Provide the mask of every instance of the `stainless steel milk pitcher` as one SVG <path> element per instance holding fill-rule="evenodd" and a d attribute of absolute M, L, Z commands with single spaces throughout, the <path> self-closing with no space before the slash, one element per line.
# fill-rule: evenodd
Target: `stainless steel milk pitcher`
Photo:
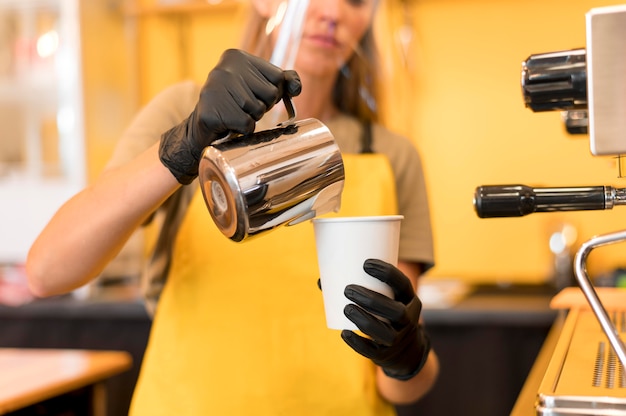
<path fill-rule="evenodd" d="M 312 118 L 296 121 L 294 109 L 290 99 L 284 98 L 284 102 L 289 118 L 286 122 L 278 124 L 276 128 L 236 137 L 230 137 L 209 146 L 204 150 L 199 167 L 199 179 L 205 202 L 214 222 L 224 235 L 234 241 L 239 242 L 283 225 L 293 225 L 326 213 L 339 211 L 345 176 L 343 162 L 339 149 L 330 130 L 320 121 Z"/>

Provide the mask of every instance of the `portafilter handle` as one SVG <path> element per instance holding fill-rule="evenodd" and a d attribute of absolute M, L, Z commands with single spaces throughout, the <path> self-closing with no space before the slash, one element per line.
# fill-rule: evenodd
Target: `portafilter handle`
<path fill-rule="evenodd" d="M 480 186 L 476 188 L 473 202 L 477 215 L 481 218 L 508 217 L 520 217 L 536 212 L 574 211 L 589 210 L 603 210 L 612 209 L 614 205 L 626 205 L 626 189 L 619 189 L 608 186 L 562 187 L 535 187 L 515 184 L 513 185 L 500 185 Z"/>

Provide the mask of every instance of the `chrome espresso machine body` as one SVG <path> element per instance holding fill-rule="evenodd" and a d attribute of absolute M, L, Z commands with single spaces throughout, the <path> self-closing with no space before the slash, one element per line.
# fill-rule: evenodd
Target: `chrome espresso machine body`
<path fill-rule="evenodd" d="M 522 65 L 522 87 L 525 105 L 533 111 L 561 111 L 567 131 L 573 134 L 588 134 L 591 153 L 596 156 L 615 156 L 618 160 L 619 177 L 625 176 L 626 138 L 626 5 L 591 9 L 586 15 L 586 48 L 531 55 Z M 574 259 L 574 270 L 577 281 L 590 307 L 570 310 L 538 392 L 535 407 L 536 415 L 626 415 L 626 348 L 622 339 L 626 331 L 626 292 L 621 306 L 607 308 L 601 301 L 586 270 L 587 257 L 595 248 L 626 241 L 626 230 L 594 237 L 582 244 Z M 531 186 L 513 184 L 482 186 L 477 187 L 474 196 L 474 206 L 478 216 L 484 218 L 524 216 L 536 212 L 612 209 L 615 205 L 626 205 L 626 189 L 602 186 L 536 188 Z"/>

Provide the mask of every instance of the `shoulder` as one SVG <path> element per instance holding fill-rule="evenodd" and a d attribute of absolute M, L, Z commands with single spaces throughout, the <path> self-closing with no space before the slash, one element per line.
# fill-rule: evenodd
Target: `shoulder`
<path fill-rule="evenodd" d="M 199 95 L 200 86 L 191 81 L 185 81 L 168 86 L 153 97 L 144 107 L 139 110 L 120 138 L 108 166 L 117 166 L 130 160 L 159 140 L 160 140 L 161 134 L 183 121 L 193 111 Z"/>
<path fill-rule="evenodd" d="M 373 147 L 374 152 L 386 155 L 389 160 L 397 178 L 407 175 L 412 176 L 417 175 L 422 176 L 422 172 L 423 168 L 420 154 L 414 143 L 407 137 L 391 130 L 379 124 L 372 125 Z"/>
<path fill-rule="evenodd" d="M 184 81 L 168 86 L 154 96 L 138 113 L 131 124 L 131 127 L 138 125 L 143 127 L 152 126 L 162 131 L 166 130 L 179 123 L 189 115 L 195 106 L 198 99 L 200 88 L 197 84 L 192 81 Z"/>
<path fill-rule="evenodd" d="M 373 142 L 374 150 L 383 153 L 392 151 L 400 153 L 407 152 L 411 153 L 417 151 L 417 150 L 412 141 L 407 137 L 391 130 L 382 125 L 376 123 L 372 125 Z"/>
<path fill-rule="evenodd" d="M 157 118 L 153 121 L 159 124 L 166 123 L 173 125 L 177 124 L 189 115 L 197 103 L 200 91 L 200 86 L 196 83 L 192 81 L 183 81 L 172 85 L 165 88 L 154 96 L 139 113 L 139 117 L 146 115 L 152 118 Z"/>
<path fill-rule="evenodd" d="M 152 102 L 159 102 L 163 101 L 171 104 L 176 103 L 183 106 L 185 103 L 187 107 L 191 106 L 193 108 L 198 99 L 201 87 L 200 85 L 190 80 L 186 80 L 171 85 L 165 88 L 161 91 L 153 98 Z"/>

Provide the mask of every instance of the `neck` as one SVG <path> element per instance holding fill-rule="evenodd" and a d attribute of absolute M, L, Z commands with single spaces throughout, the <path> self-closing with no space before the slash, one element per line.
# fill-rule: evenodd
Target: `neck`
<path fill-rule="evenodd" d="M 335 77 L 321 77 L 309 76 L 301 74 L 301 79 L 303 87 L 301 94 L 293 99 L 294 105 L 296 109 L 298 119 L 309 118 L 316 118 L 322 121 L 326 121 L 336 115 L 338 111 L 332 101 L 332 92 L 335 82 Z"/>

